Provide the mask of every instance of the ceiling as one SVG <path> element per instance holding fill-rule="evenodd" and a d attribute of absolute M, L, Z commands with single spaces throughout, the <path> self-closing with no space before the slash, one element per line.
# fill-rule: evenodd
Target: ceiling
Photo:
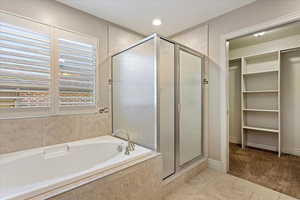
<path fill-rule="evenodd" d="M 146 35 L 156 32 L 164 36 L 169 36 L 206 21 L 213 18 L 221 15 L 255 1 L 256 0 L 146 0 L 70 0 L 56 0 L 60 2 L 88 13 L 109 21 L 140 33 Z M 159 17 L 162 21 L 162 25 L 158 27 L 152 26 L 152 20 Z"/>
<path fill-rule="evenodd" d="M 230 41 L 230 49 L 235 49 L 244 47 L 257 44 L 274 40 L 294 35 L 296 35 L 300 34 L 300 22 L 295 22 L 290 24 L 275 28 L 268 30 L 262 31 L 260 31 L 265 33 L 263 36 L 257 37 L 254 36 L 254 33 L 249 35 L 234 39 Z"/>

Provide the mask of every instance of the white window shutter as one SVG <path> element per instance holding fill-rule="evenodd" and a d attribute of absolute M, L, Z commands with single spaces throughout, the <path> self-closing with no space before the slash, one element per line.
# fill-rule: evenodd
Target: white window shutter
<path fill-rule="evenodd" d="M 6 118 L 44 116 L 51 114 L 66 114 L 93 113 L 97 111 L 98 94 L 96 87 L 99 80 L 97 63 L 98 39 L 78 33 L 67 31 L 36 22 L 23 18 L 14 16 L 0 12 L 0 118 Z"/>
<path fill-rule="evenodd" d="M 27 108 L 50 108 L 50 70 L 51 72 L 50 63 L 50 55 L 51 51 L 50 46 L 50 35 L 46 33 L 35 31 L 25 27 L 4 22 L 0 20 L 0 110 L 6 109 L 11 110 L 15 110 Z"/>
<path fill-rule="evenodd" d="M 58 35 L 57 33 L 58 59 L 59 81 L 58 85 L 59 91 L 59 98 L 58 102 L 60 110 L 87 108 L 95 108 L 97 100 L 96 88 L 97 78 L 97 43 L 96 41 L 77 34 L 69 33 L 60 30 Z"/>

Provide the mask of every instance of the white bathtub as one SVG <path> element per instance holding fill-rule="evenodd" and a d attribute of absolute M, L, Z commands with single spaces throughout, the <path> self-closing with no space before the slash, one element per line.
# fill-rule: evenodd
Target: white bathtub
<path fill-rule="evenodd" d="M 42 199 L 35 197 L 47 192 L 68 185 L 69 187 L 73 183 L 82 180 L 87 181 L 87 178 L 113 168 L 115 168 L 138 158 L 151 154 L 151 150 L 136 145 L 135 150 L 128 155 L 124 155 L 125 147 L 127 142 L 110 136 L 103 136 L 96 138 L 41 148 L 2 155 L 0 157 L 0 199 L 31 199 L 29 198 Z M 123 151 L 119 152 L 118 145 L 123 145 Z"/>

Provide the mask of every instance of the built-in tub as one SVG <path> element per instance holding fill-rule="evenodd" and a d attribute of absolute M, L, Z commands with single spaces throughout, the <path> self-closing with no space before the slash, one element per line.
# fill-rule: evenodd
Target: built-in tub
<path fill-rule="evenodd" d="M 124 154 L 125 148 L 127 142 L 111 136 L 103 136 L 101 137 L 68 143 L 51 146 L 2 155 L 0 157 L 0 199 L 29 199 L 52 190 L 56 190 L 67 185 L 69 186 L 73 183 L 82 180 L 87 181 L 88 177 L 92 177 L 98 174 L 123 165 L 137 159 L 151 154 L 151 150 L 142 147 L 137 145 L 134 151 L 127 155 Z"/>

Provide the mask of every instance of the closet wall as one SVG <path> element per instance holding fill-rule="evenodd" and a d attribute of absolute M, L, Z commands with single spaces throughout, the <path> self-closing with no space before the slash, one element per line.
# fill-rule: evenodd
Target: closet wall
<path fill-rule="evenodd" d="M 299 135 L 300 125 L 299 121 L 300 117 L 300 91 L 300 50 L 296 51 L 285 51 L 281 53 L 281 102 L 281 127 L 282 151 L 288 153 L 300 156 L 300 133 Z M 296 47 L 300 47 L 300 33 L 292 35 L 287 35 L 284 37 L 274 39 L 252 45 L 242 46 L 230 50 L 230 59 L 236 60 L 230 62 L 230 70 L 229 72 L 230 80 L 229 84 L 230 88 L 230 122 L 230 142 L 237 143 L 241 143 L 241 113 L 241 101 L 240 91 L 241 85 L 241 62 L 235 59 L 274 51 L 291 49 Z M 247 145 L 260 148 L 272 150 L 277 150 L 277 138 L 276 134 L 260 132 L 253 134 L 247 134 Z M 270 101 L 266 101 L 267 105 L 272 104 Z M 266 120 L 260 120 L 265 124 Z M 254 36 L 252 40 L 256 40 Z"/>
<path fill-rule="evenodd" d="M 229 70 L 229 108 L 230 106 L 229 113 L 229 119 L 230 139 L 229 137 L 230 142 L 240 144 L 241 142 L 241 59 L 236 59 L 238 60 L 230 61 Z"/>
<path fill-rule="evenodd" d="M 286 36 L 281 38 L 278 38 L 260 43 L 244 46 L 243 46 L 239 48 L 230 49 L 229 56 L 231 60 L 237 59 L 242 57 L 245 56 L 256 55 L 270 52 L 282 50 L 295 48 L 300 47 L 300 33 L 294 33 L 296 34 Z M 253 37 L 253 41 L 257 39 Z M 299 31 L 300 29 L 300 23 L 299 25 Z"/>
<path fill-rule="evenodd" d="M 281 61 L 282 59 L 281 65 L 282 69 L 281 74 L 281 96 L 282 94 L 281 103 L 281 107 L 282 111 L 281 113 L 282 121 L 283 151 L 296 155 L 300 156 L 300 48 L 299 50 L 285 53 L 281 53 Z"/>

